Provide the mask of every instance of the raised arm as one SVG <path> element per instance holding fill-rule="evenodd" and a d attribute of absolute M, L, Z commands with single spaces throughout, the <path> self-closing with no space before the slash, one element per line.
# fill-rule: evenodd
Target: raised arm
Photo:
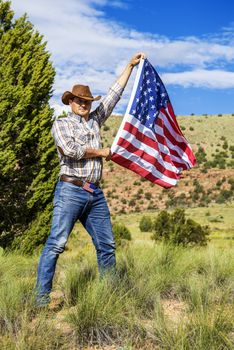
<path fill-rule="evenodd" d="M 120 76 L 117 80 L 117 83 L 124 89 L 127 84 L 128 81 L 132 71 L 135 65 L 139 64 L 141 58 L 145 58 L 145 54 L 143 53 L 138 53 L 134 55 L 126 66 L 124 70 Z"/>
<path fill-rule="evenodd" d="M 99 106 L 91 114 L 95 115 L 97 118 L 100 126 L 104 124 L 107 119 L 111 114 L 115 106 L 121 97 L 122 92 L 126 85 L 133 69 L 140 61 L 141 58 L 145 58 L 145 57 L 144 53 L 136 53 L 131 59 L 126 66 L 122 73 L 114 84 L 110 89 L 108 93 L 103 99 Z"/>

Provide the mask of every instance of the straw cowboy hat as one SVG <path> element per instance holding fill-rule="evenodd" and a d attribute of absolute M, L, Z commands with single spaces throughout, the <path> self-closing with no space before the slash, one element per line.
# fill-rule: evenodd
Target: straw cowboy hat
<path fill-rule="evenodd" d="M 64 92 L 64 93 L 62 96 L 62 101 L 65 105 L 69 105 L 69 99 L 71 99 L 75 97 L 82 98 L 80 99 L 91 101 L 96 101 L 100 99 L 101 97 L 102 96 L 98 96 L 94 98 L 91 93 L 89 86 L 82 85 L 76 84 L 78 85 L 74 85 L 72 89 L 72 92 L 68 91 Z"/>

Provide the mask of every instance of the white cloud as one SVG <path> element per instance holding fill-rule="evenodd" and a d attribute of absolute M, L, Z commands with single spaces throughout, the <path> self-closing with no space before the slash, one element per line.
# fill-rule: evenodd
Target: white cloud
<path fill-rule="evenodd" d="M 209 88 L 227 88 L 233 85 L 230 79 L 234 81 L 232 73 L 220 70 L 221 66 L 234 61 L 234 46 L 215 37 L 211 40 L 192 37 L 174 40 L 151 33 L 141 33 L 109 20 L 105 18 L 102 6 L 115 6 L 126 8 L 126 2 L 118 0 L 112 2 L 105 0 L 39 0 L 35 1 L 27 0 L 12 0 L 12 6 L 18 16 L 26 12 L 37 29 L 43 34 L 48 42 L 48 49 L 52 53 L 52 57 L 57 73 L 54 88 L 54 101 L 60 103 L 58 99 L 65 90 L 69 90 L 77 81 L 90 85 L 94 94 L 104 94 L 120 72 L 126 62 L 135 52 L 144 51 L 151 62 L 162 70 L 166 68 L 172 72 L 164 75 L 168 84 L 177 84 L 185 86 L 205 86 Z M 120 109 L 125 105 L 129 97 L 131 82 L 130 81 L 124 95 L 122 102 L 118 105 Z M 179 73 L 172 73 L 178 65 L 190 71 Z"/>
<path fill-rule="evenodd" d="M 234 88 L 234 72 L 225 71 L 217 70 L 192 70 L 194 71 L 189 71 L 178 73 L 169 73 L 163 74 L 163 81 L 168 84 L 175 85 L 180 85 L 184 87 L 202 87 L 218 89 Z"/>

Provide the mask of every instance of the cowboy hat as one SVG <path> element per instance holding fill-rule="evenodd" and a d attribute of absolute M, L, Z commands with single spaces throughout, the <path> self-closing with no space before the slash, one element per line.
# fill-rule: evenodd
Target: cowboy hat
<path fill-rule="evenodd" d="M 69 99 L 71 99 L 75 97 L 82 98 L 80 99 L 91 101 L 96 101 L 100 99 L 101 97 L 102 96 L 98 96 L 94 98 L 91 93 L 89 86 L 82 85 L 76 84 L 78 85 L 74 85 L 72 89 L 72 92 L 66 90 L 62 96 L 62 101 L 65 105 L 69 105 Z"/>

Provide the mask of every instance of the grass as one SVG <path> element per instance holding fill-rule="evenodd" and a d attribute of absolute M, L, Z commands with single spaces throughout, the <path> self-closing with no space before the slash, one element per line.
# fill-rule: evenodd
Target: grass
<path fill-rule="evenodd" d="M 212 244 L 216 244 L 224 246 L 234 244 L 234 224 L 233 219 L 234 203 L 226 204 L 219 205 L 213 204 L 212 206 L 206 207 L 186 208 L 186 217 L 190 218 L 202 225 L 209 225 L 211 232 L 211 240 Z M 127 225 L 133 237 L 135 242 L 139 242 L 146 241 L 150 242 L 151 232 L 141 232 L 139 228 L 139 223 L 141 219 L 142 215 L 147 215 L 154 219 L 159 211 L 146 211 L 142 214 L 136 213 L 131 213 L 127 215 L 128 219 L 127 221 Z M 126 215 L 116 215 L 114 220 L 126 224 Z M 79 226 L 79 230 L 82 231 L 80 224 Z"/>
<path fill-rule="evenodd" d="M 89 346 L 95 346 L 101 349 L 110 346 L 114 349 L 228 349 L 234 348 L 233 329 L 234 310 L 233 305 L 234 271 L 234 247 L 219 248 L 212 245 L 202 248 L 185 248 L 159 244 L 148 244 L 147 240 L 136 244 L 131 243 L 119 249 L 117 255 L 117 272 L 100 279 L 97 271 L 95 253 L 89 244 L 82 245 L 79 260 L 73 250 L 69 248 L 59 261 L 53 290 L 62 292 L 63 306 L 58 310 L 35 310 L 33 303 L 33 288 L 35 281 L 35 271 L 38 257 L 27 258 L 11 254 L 0 256 L 0 274 L 1 278 L 0 293 L 0 349 L 84 349 Z"/>

